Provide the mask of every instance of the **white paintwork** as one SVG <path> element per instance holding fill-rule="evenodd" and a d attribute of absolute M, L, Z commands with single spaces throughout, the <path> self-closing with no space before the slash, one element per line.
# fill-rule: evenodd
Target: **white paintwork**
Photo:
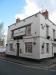
<path fill-rule="evenodd" d="M 45 18 L 42 14 L 38 13 L 37 12 L 37 16 L 35 15 L 34 15 L 23 20 L 18 23 L 12 25 L 8 27 L 8 31 L 7 42 L 8 46 L 7 47 L 6 54 L 13 55 L 15 55 L 16 57 L 17 53 L 17 44 L 15 43 L 19 43 L 20 44 L 19 47 L 19 56 L 21 57 L 25 57 L 35 59 L 41 59 L 51 57 L 55 56 L 54 55 L 55 52 L 56 54 L 56 46 L 55 48 L 53 44 L 56 44 L 54 40 L 53 42 L 53 29 L 55 29 L 56 31 L 56 27 L 54 23 L 54 26 L 53 24 L 50 20 L 46 19 Z M 12 35 L 11 30 L 25 26 L 26 26 L 31 23 L 31 35 L 29 36 L 23 36 L 23 39 L 15 40 L 11 37 L 11 33 Z M 35 41 L 36 45 L 33 44 L 33 48 L 32 53 L 26 53 L 25 50 L 25 42 L 30 42 L 34 43 Z M 23 29 L 19 31 L 17 31 L 14 32 L 14 36 L 19 36 L 25 34 L 25 30 Z M 50 39 L 48 39 L 50 40 L 46 39 L 46 23 L 49 27 L 49 33 Z M 12 42 L 13 43 L 13 47 L 14 51 L 11 51 L 9 48 L 9 43 Z M 46 53 L 46 43 L 49 43 L 49 53 Z M 44 49 L 44 53 L 43 54 L 41 53 L 42 49 L 42 43 L 45 43 Z M 40 24 L 43 24 L 44 29 L 42 29 L 42 25 Z M 20 53 L 20 48 L 22 51 L 22 53 Z M 23 33 L 22 34 L 20 33 L 22 30 Z M 15 34 L 17 32 L 19 33 Z"/>

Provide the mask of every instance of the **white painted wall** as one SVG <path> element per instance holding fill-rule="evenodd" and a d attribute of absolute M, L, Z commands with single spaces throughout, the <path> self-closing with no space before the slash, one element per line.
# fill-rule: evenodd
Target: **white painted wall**
<path fill-rule="evenodd" d="M 9 45 L 8 46 L 6 53 L 11 55 L 15 55 L 16 57 L 17 53 L 17 45 L 16 47 L 17 40 L 14 40 L 11 38 L 11 30 L 13 30 L 13 29 L 21 27 L 25 25 L 25 26 L 31 23 L 31 36 L 24 36 L 23 39 L 18 41 L 20 44 L 20 48 L 18 48 L 22 50 L 22 53 L 19 53 L 19 56 L 24 57 L 36 59 L 40 59 L 50 57 L 54 56 L 53 55 L 52 51 L 52 47 L 53 35 L 53 29 L 55 29 L 56 31 L 56 26 L 47 19 L 43 18 L 45 17 L 39 13 L 38 15 L 37 13 L 37 16 L 34 15 L 23 20 L 16 24 L 12 25 L 8 28 L 8 33 L 7 44 L 9 44 L 11 42 L 15 45 L 13 45 L 14 51 L 15 52 L 11 51 L 10 52 Z M 33 42 L 36 41 L 36 45 L 33 45 L 33 49 L 32 53 L 26 53 L 25 50 L 25 42 L 31 42 L 29 41 Z M 49 39 L 50 40 L 46 39 L 46 24 L 49 25 L 49 34 L 51 38 Z M 42 45 L 43 41 L 45 43 L 44 52 L 44 54 L 41 53 L 42 49 Z M 46 53 L 46 43 L 49 43 L 49 53 Z M 53 52 L 56 52 L 54 47 L 53 51 L 54 50 Z M 44 27 L 44 29 L 42 29 L 42 24 Z M 12 39 L 13 41 L 11 41 Z"/>
<path fill-rule="evenodd" d="M 22 51 L 22 53 L 19 53 L 19 56 L 24 57 L 36 59 L 40 59 L 40 54 L 39 47 L 40 49 L 39 45 L 40 47 L 39 42 L 39 38 L 35 37 L 37 38 L 31 38 L 27 37 L 29 38 L 25 38 L 19 42 L 22 42 L 20 43 L 20 47 Z M 33 44 L 33 48 L 32 53 L 26 53 L 25 50 L 25 42 L 32 42 L 32 43 L 36 42 L 36 45 Z"/>
<path fill-rule="evenodd" d="M 11 55 L 15 55 L 16 57 L 17 53 L 17 48 L 16 41 L 15 41 L 12 40 L 8 41 L 6 49 L 6 54 Z M 10 50 L 10 46 L 8 45 L 11 43 L 13 43 L 13 50 Z"/>
<path fill-rule="evenodd" d="M 15 25 L 10 26 L 8 30 L 8 36 L 7 40 L 8 38 L 7 42 L 9 45 L 11 38 L 12 40 L 11 35 L 11 30 L 12 30 L 19 27 L 26 25 L 31 23 L 31 35 L 32 37 L 39 36 L 40 31 L 40 27 L 39 23 L 40 25 L 39 21 L 40 17 L 39 19 L 39 15 L 38 13 L 37 17 L 33 16 L 26 19 L 25 20 L 24 22 L 22 19 L 22 21 Z M 25 50 L 25 42 L 31 42 L 29 41 L 34 42 L 34 38 L 31 38 L 27 36 L 22 40 L 19 40 L 20 44 L 20 48 L 22 49 L 22 54 L 20 54 L 20 56 L 25 57 L 33 58 L 38 59 L 40 58 L 39 53 L 40 53 L 39 48 L 40 48 L 39 45 L 40 41 L 39 43 L 39 38 L 36 38 L 35 42 L 36 40 L 36 46 L 33 45 L 33 49 L 32 53 L 27 53 L 26 55 Z M 12 55 L 16 55 L 17 48 L 14 46 L 15 52 L 11 51 L 10 52 L 9 46 L 8 44 L 8 48 L 6 52 L 6 53 Z M 10 42 L 15 43 L 16 44 L 13 39 L 13 42 L 12 41 Z M 28 38 L 28 39 L 27 40 L 27 38 Z M 17 41 L 16 40 L 16 42 L 17 42 Z M 15 48 L 16 48 L 16 49 L 15 50 Z"/>
<path fill-rule="evenodd" d="M 53 29 L 55 29 L 56 30 L 56 26 L 51 23 L 49 20 L 44 18 L 44 16 L 40 14 L 40 59 L 42 59 L 42 58 L 52 57 L 53 56 L 53 53 L 55 53 L 56 51 L 55 51 L 55 48 L 53 48 L 53 50 L 54 52 L 52 53 Z M 49 36 L 50 36 L 50 39 L 49 40 L 48 39 L 46 39 L 46 23 L 49 26 Z M 41 54 L 41 50 L 43 49 L 41 47 L 43 42 L 45 43 L 45 47 L 44 47 L 44 54 Z M 49 43 L 49 53 L 46 53 L 46 43 Z M 44 26 L 44 29 L 42 29 L 42 25 Z M 41 24 L 43 24 L 41 25 Z"/>

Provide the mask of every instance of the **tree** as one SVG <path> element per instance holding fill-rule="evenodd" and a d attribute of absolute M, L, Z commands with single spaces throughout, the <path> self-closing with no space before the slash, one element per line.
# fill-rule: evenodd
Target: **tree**
<path fill-rule="evenodd" d="M 3 27 L 4 25 L 2 21 L 0 24 L 0 32 L 4 31 L 3 30 Z"/>
<path fill-rule="evenodd" d="M 4 43 L 4 25 L 2 21 L 0 24 L 0 44 L 3 43 Z"/>

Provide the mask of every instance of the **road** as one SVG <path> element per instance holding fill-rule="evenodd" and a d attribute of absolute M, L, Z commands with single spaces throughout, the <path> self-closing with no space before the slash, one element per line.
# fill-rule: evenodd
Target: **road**
<path fill-rule="evenodd" d="M 24 65 L 15 63 L 1 59 L 0 60 L 0 75 L 56 75 L 56 71 L 54 70 L 45 70 L 32 68 Z"/>

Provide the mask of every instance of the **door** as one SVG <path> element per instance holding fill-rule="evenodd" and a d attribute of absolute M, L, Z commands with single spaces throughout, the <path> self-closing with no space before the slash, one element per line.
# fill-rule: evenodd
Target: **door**
<path fill-rule="evenodd" d="M 56 56 L 56 44 L 53 44 L 53 51 L 55 58 Z"/>
<path fill-rule="evenodd" d="M 56 53 L 56 44 L 54 45 L 53 46 L 53 52 Z"/>
<path fill-rule="evenodd" d="M 54 56 L 53 49 L 53 43 L 52 46 L 52 56 Z"/>
<path fill-rule="evenodd" d="M 17 56 L 19 56 L 19 43 L 17 43 Z"/>

